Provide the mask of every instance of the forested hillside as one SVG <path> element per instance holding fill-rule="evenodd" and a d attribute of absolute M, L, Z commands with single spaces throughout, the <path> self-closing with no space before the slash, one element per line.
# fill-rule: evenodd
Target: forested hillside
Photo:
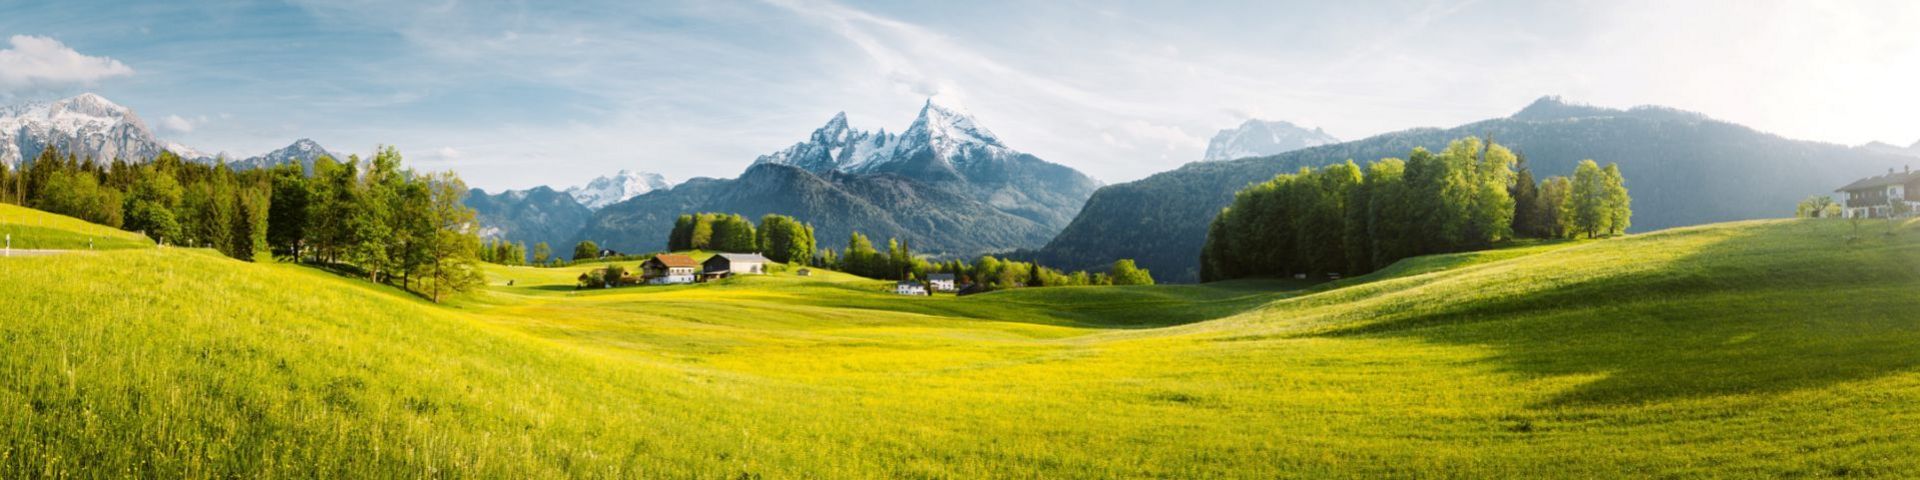
<path fill-rule="evenodd" d="M 1415 129 L 1261 158 L 1191 164 L 1137 181 L 1105 187 L 1095 193 L 1076 219 L 1037 255 L 1042 262 L 1067 269 L 1087 268 L 1117 258 L 1134 258 L 1164 281 L 1195 281 L 1199 272 L 1198 259 L 1210 220 L 1245 186 L 1305 167 L 1318 167 L 1352 159 L 1364 165 L 1378 159 L 1403 155 L 1417 147 L 1439 151 L 1452 140 L 1468 136 L 1488 136 L 1526 158 L 1537 176 L 1571 175 L 1577 162 L 1586 159 L 1619 164 L 1635 200 L 1634 231 L 1644 231 L 1722 221 L 1791 216 L 1795 203 L 1808 195 L 1826 193 L 1849 181 L 1914 162 L 1912 158 L 1823 143 L 1788 139 L 1697 114 L 1654 106 L 1620 110 L 1572 104 L 1550 97 L 1539 100 L 1512 117 L 1488 120 L 1448 129 Z"/>

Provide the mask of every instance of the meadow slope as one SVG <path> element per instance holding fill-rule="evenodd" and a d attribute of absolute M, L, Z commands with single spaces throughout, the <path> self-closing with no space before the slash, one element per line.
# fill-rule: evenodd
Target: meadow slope
<path fill-rule="evenodd" d="M 1689 228 L 1623 238 L 1411 259 L 1379 273 L 1319 287 L 1270 280 L 1184 286 L 1025 289 L 970 297 L 905 298 L 883 293 L 888 284 L 830 272 L 805 278 L 782 274 L 707 285 L 575 291 L 570 284 L 588 265 L 562 269 L 491 267 L 489 289 L 444 305 L 297 265 L 241 263 L 198 249 L 137 249 L 0 260 L 0 412 L 0 476 L 310 477 L 379 476 L 797 478 L 1551 476 L 1906 476 L 1920 471 L 1915 405 L 1920 393 L 1920 239 L 1911 227 L 1886 236 L 1884 223 L 1853 228 L 1842 222 L 1760 221 Z"/>

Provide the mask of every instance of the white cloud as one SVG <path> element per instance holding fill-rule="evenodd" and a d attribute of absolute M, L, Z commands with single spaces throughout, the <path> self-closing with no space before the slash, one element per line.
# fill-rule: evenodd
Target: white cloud
<path fill-rule="evenodd" d="M 0 50 L 0 92 L 7 93 L 42 90 L 91 85 L 103 79 L 134 74 L 134 70 L 121 62 L 110 58 L 84 55 L 51 38 L 25 35 L 16 35 L 9 38 L 10 48 Z"/>
<path fill-rule="evenodd" d="M 192 132 L 198 124 L 204 122 L 205 118 L 201 117 L 198 121 L 175 115 L 167 115 L 160 120 L 159 126 L 166 132 L 183 134 Z"/>
<path fill-rule="evenodd" d="M 460 151 L 452 147 L 441 147 L 434 152 L 436 156 L 443 160 L 450 160 L 459 158 L 464 154 Z"/>

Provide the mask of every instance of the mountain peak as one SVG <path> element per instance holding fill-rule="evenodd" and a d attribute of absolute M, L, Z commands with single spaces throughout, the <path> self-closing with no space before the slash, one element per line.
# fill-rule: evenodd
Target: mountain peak
<path fill-rule="evenodd" d="M 1610 116 L 1619 115 L 1620 111 L 1569 101 L 1558 95 L 1547 95 L 1536 100 L 1515 114 L 1511 118 L 1518 120 L 1559 120 L 1577 118 Z"/>
<path fill-rule="evenodd" d="M 958 109 L 937 103 L 930 96 L 925 103 L 914 123 L 908 128 L 906 136 L 913 137 L 918 133 L 924 133 L 931 139 L 946 139 L 960 143 L 978 143 L 996 146 L 1002 146 L 997 136 L 983 127 L 970 115 Z"/>
<path fill-rule="evenodd" d="M 1339 143 L 1339 139 L 1328 134 L 1321 128 L 1307 129 L 1287 121 L 1272 121 L 1253 118 L 1245 121 L 1237 128 L 1219 131 L 1210 142 L 1202 161 L 1214 161 L 1267 156 L 1310 147 Z"/>
<path fill-rule="evenodd" d="M 565 192 L 577 202 L 591 210 L 597 210 L 608 205 L 621 202 L 652 191 L 669 189 L 672 185 L 664 177 L 656 173 L 636 172 L 626 169 L 622 169 L 611 176 L 603 176 L 594 179 L 585 185 L 568 188 Z"/>

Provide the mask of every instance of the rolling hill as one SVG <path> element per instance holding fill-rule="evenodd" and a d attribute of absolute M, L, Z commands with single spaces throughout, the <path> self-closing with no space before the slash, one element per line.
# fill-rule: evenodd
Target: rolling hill
<path fill-rule="evenodd" d="M 1920 470 L 1913 403 L 1920 400 L 1920 332 L 1911 313 L 1920 307 L 1920 230 L 1881 222 L 1755 221 L 1685 228 L 1601 241 L 1571 242 L 1409 259 L 1375 274 L 1314 286 L 1265 281 L 1173 286 L 1024 289 L 967 297 L 898 297 L 883 293 L 888 284 L 826 271 L 810 278 L 781 274 L 693 286 L 575 291 L 572 269 L 489 267 L 490 289 L 445 306 L 299 265 L 242 263 L 193 249 L 139 249 L 0 260 L 1 339 L 0 416 L 0 476 L 616 477 L 841 478 L 958 477 L 1677 477 L 1896 476 Z"/>
<path fill-rule="evenodd" d="M 1093 268 L 1117 258 L 1133 258 L 1165 281 L 1186 282 L 1197 280 L 1197 260 L 1210 221 L 1244 186 L 1304 167 L 1316 167 L 1351 159 L 1365 163 L 1387 157 L 1404 158 L 1415 146 L 1437 151 L 1453 140 L 1468 136 L 1490 136 L 1525 156 L 1536 176 L 1569 175 L 1580 159 L 1619 163 L 1634 199 L 1634 232 L 1717 222 L 1787 216 L 1797 201 L 1809 195 L 1826 194 L 1850 181 L 1915 162 L 1911 157 L 1837 145 L 1788 139 L 1694 113 L 1659 107 L 1640 107 L 1622 110 L 1581 105 L 1546 96 L 1509 117 L 1486 120 L 1447 129 L 1424 128 L 1386 134 L 1350 142 L 1307 148 L 1273 156 L 1220 162 L 1194 163 L 1137 181 L 1104 187 L 1092 196 L 1076 218 L 1035 256 L 1045 264 L 1068 269 Z"/>

